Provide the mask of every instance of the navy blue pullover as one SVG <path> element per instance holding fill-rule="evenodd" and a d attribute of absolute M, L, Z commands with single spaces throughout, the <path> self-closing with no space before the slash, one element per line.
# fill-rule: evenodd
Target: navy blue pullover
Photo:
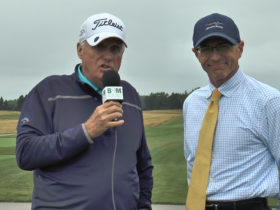
<path fill-rule="evenodd" d="M 32 209 L 103 210 L 114 210 L 126 210 L 151 209 L 151 193 L 153 185 L 151 157 L 147 146 L 144 129 L 142 112 L 138 94 L 134 88 L 127 82 L 121 81 L 124 95 L 123 110 L 124 124 L 116 129 L 110 128 L 98 137 L 94 138 L 91 145 L 83 123 L 89 118 L 97 106 L 102 104 L 102 97 L 90 87 L 78 79 L 77 66 L 73 75 L 51 76 L 45 79 L 33 88 L 26 98 L 17 127 L 16 157 L 18 165 L 21 169 L 34 171 L 33 176 L 34 187 L 32 199 Z M 115 163 L 113 165 L 113 155 L 116 148 Z"/>

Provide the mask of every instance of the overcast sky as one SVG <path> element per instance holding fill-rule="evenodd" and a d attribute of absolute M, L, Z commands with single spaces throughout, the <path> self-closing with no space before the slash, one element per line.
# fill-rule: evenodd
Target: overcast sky
<path fill-rule="evenodd" d="M 279 66 L 280 58 L 280 0 L 274 0 L 191 0 L 175 0 L 171 1 L 157 0 L 50 0 L 0 0 L 0 24 L 1 28 L 0 51 L 1 58 L 0 95 L 5 99 L 15 99 L 28 93 L 36 84 L 49 75 L 58 74 L 72 74 L 75 65 L 80 62 L 76 53 L 76 45 L 81 24 L 88 17 L 95 13 L 108 12 L 120 17 L 124 22 L 127 28 L 127 41 L 128 47 L 125 52 L 120 72 L 121 78 L 130 82 L 138 91 L 142 95 L 147 95 L 153 92 L 182 93 L 204 85 L 208 83 L 207 75 L 201 68 L 192 51 L 192 35 L 195 22 L 202 17 L 215 12 L 227 15 L 233 18 L 239 29 L 241 38 L 245 43 L 243 55 L 240 61 L 240 65 L 244 72 L 280 90 L 280 71 Z"/>

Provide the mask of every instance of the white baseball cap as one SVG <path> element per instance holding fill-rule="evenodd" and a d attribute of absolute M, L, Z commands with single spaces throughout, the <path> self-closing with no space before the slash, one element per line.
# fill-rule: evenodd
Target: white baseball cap
<path fill-rule="evenodd" d="M 126 47 L 125 38 L 126 31 L 125 26 L 122 20 L 115 16 L 111 14 L 107 13 L 100 13 L 102 14 L 98 14 L 91 16 L 82 24 L 79 37 L 79 42 L 87 41 L 89 45 L 94 46 L 98 45 L 99 43 L 105 39 L 114 37 L 119 39 L 122 40 Z"/>

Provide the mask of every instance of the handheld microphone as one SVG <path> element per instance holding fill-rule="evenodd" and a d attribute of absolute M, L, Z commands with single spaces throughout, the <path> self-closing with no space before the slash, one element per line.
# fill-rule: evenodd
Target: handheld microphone
<path fill-rule="evenodd" d="M 122 103 L 123 99 L 123 89 L 121 85 L 120 87 L 120 77 L 118 73 L 113 70 L 109 70 L 109 71 L 104 72 L 103 77 L 102 79 L 104 88 L 103 87 L 102 94 L 102 103 L 104 103 L 108 101 L 117 101 L 121 103 Z"/>

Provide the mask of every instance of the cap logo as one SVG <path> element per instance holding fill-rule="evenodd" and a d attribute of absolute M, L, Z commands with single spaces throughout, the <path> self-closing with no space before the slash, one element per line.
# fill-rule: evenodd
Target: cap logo
<path fill-rule="evenodd" d="M 119 23 L 113 22 L 113 20 L 111 19 L 104 18 L 102 19 L 98 19 L 93 22 L 94 25 L 95 23 L 95 27 L 91 29 L 94 30 L 98 27 L 107 26 L 111 26 L 117 28 L 122 31 L 123 31 L 123 26 L 118 24 Z"/>
<path fill-rule="evenodd" d="M 99 38 L 99 36 L 97 36 L 94 40 L 94 42 L 97 42 Z"/>
<path fill-rule="evenodd" d="M 208 30 L 212 28 L 218 28 L 223 29 L 224 27 L 223 26 L 224 24 L 218 21 L 216 22 L 210 23 L 205 25 L 206 29 L 205 27 L 205 30 Z"/>
<path fill-rule="evenodd" d="M 23 125 L 30 122 L 29 118 L 25 117 L 22 119 L 21 118 L 20 124 Z"/>

